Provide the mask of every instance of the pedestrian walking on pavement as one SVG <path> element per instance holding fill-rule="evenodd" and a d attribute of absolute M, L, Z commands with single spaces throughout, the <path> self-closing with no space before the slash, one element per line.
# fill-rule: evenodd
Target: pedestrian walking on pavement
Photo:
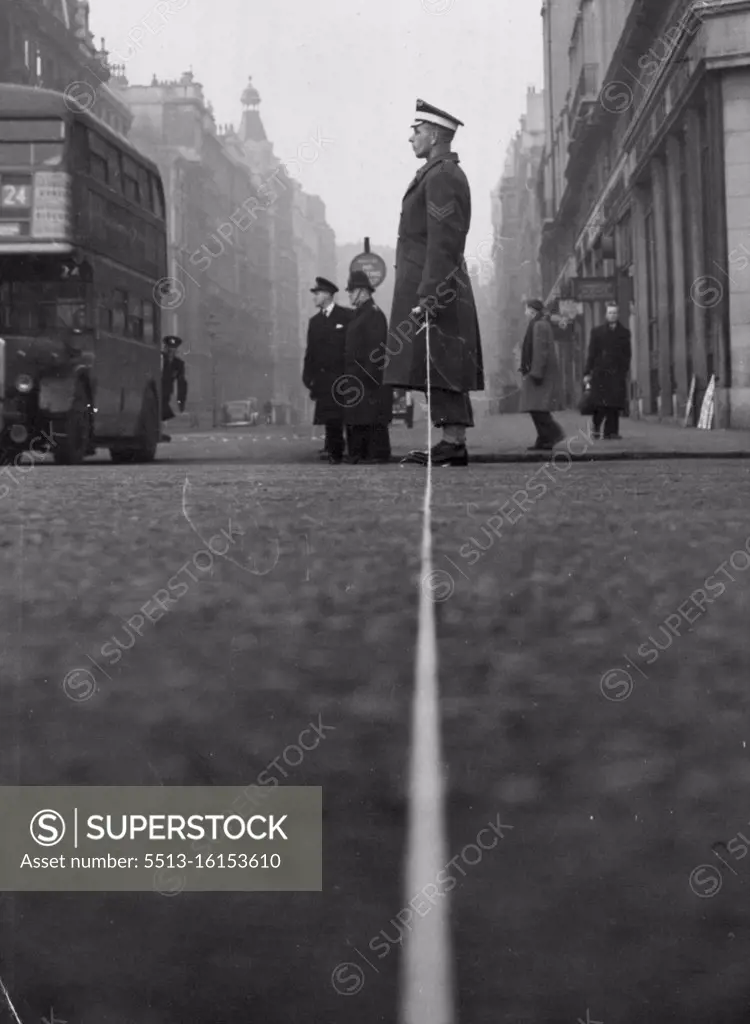
<path fill-rule="evenodd" d="M 618 303 L 607 303 L 606 323 L 592 329 L 584 375 L 584 384 L 590 386 L 590 402 L 593 409 L 593 438 L 600 439 L 603 425 L 603 439 L 619 440 L 619 415 L 628 408 L 627 379 L 630 370 L 632 355 L 631 332 L 620 323 Z"/>
<path fill-rule="evenodd" d="M 526 313 L 528 324 L 522 347 L 520 372 L 522 376 L 521 401 L 520 412 L 529 412 L 537 431 L 537 440 L 528 450 L 551 450 L 566 437 L 562 428 L 552 415 L 552 411 L 555 407 L 560 375 L 552 327 L 544 311 L 542 300 L 532 299 L 526 302 Z"/>
<path fill-rule="evenodd" d="M 342 463 L 346 445 L 344 433 L 344 409 L 338 400 L 335 393 L 344 375 L 346 327 L 354 312 L 337 305 L 334 298 L 339 289 L 334 283 L 322 277 L 316 277 L 316 283 L 310 290 L 318 311 L 309 321 L 302 379 L 312 399 L 316 403 L 313 424 L 325 426 L 325 445 L 322 456 L 334 464 Z"/>
<path fill-rule="evenodd" d="M 345 404 L 345 422 L 350 430 L 349 461 L 353 463 L 388 463 L 391 456 L 389 425 L 392 420 L 393 389 L 382 384 L 384 358 L 388 341 L 388 326 L 386 317 L 373 300 L 374 289 L 365 271 L 352 271 L 347 284 L 347 291 L 355 312 L 346 329 L 345 348 L 345 368 L 346 392 L 342 391 L 342 399 Z"/>
<path fill-rule="evenodd" d="M 162 389 L 161 414 L 162 422 L 175 418 L 175 414 L 171 406 L 172 394 L 176 384 L 177 392 L 177 402 L 179 413 L 184 412 L 188 393 L 188 386 L 185 363 L 181 358 L 176 355 L 176 351 L 182 344 L 182 339 L 176 336 L 165 336 L 163 340 L 161 385 Z M 160 438 L 162 442 L 171 441 L 171 436 L 165 432 L 162 424 Z"/>
<path fill-rule="evenodd" d="M 471 283 L 463 254 L 471 218 L 471 199 L 468 181 L 450 144 L 462 121 L 418 99 L 410 141 L 416 158 L 426 161 L 408 187 L 403 199 L 396 256 L 396 272 L 384 380 L 385 385 L 426 392 L 429 371 L 432 423 L 443 430 L 443 438 L 432 448 L 432 462 L 436 465 L 467 466 L 466 428 L 475 425 L 469 392 L 485 390 L 480 333 Z M 415 451 L 401 461 L 424 466 L 429 462 L 427 451 Z M 427 368 L 425 319 L 429 316 L 431 360 Z"/>

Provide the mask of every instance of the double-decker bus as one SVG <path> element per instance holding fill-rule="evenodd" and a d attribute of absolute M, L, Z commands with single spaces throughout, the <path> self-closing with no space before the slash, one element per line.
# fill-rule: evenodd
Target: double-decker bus
<path fill-rule="evenodd" d="M 99 120 L 61 94 L 37 88 L 0 84 L 0 449 L 50 451 L 58 463 L 77 464 L 100 448 L 108 448 L 114 462 L 152 461 L 161 435 L 161 346 L 159 297 L 168 272 L 164 191 L 157 166 Z"/>

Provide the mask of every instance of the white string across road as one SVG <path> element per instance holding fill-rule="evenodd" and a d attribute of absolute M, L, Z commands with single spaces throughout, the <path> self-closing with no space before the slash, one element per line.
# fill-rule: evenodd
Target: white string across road
<path fill-rule="evenodd" d="M 22 1024 L 21 1020 L 16 1010 L 6 986 L 0 977 L 0 989 L 8 1007 L 16 1024 Z"/>
<path fill-rule="evenodd" d="M 431 365 L 429 317 L 425 321 L 426 351 L 427 441 L 428 448 L 426 482 L 424 495 L 417 644 L 408 783 L 408 815 L 405 882 L 406 907 L 430 883 L 435 883 L 448 862 L 438 680 L 438 666 L 435 609 L 429 582 L 433 579 L 432 504 L 432 427 L 430 371 Z M 447 897 L 442 895 L 423 917 L 416 913 L 404 939 L 400 1024 L 455 1024 L 449 906 Z"/>

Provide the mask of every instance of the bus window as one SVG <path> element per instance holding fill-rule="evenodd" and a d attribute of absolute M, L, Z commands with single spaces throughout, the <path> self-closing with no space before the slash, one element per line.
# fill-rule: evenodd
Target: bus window
<path fill-rule="evenodd" d="M 144 232 L 145 258 L 151 263 L 157 262 L 157 233 L 155 228 L 151 225 L 144 225 Z"/>
<path fill-rule="evenodd" d="M 33 161 L 34 165 L 50 167 L 60 166 L 63 158 L 63 145 L 60 143 L 33 143 Z"/>
<path fill-rule="evenodd" d="M 29 143 L 17 142 L 0 142 L 0 164 L 6 167 L 21 166 L 26 167 L 31 165 L 31 146 Z"/>
<path fill-rule="evenodd" d="M 140 203 L 140 187 L 138 177 L 139 170 L 137 164 L 130 158 L 123 154 L 122 157 L 123 189 L 124 195 L 133 202 Z"/>
<path fill-rule="evenodd" d="M 113 333 L 124 336 L 126 332 L 127 300 L 127 292 L 116 288 L 113 293 L 112 326 Z"/>
<path fill-rule="evenodd" d="M 139 185 L 137 179 L 132 177 L 128 173 L 123 173 L 123 192 L 126 198 L 136 203 L 140 203 L 140 194 Z"/>
<path fill-rule="evenodd" d="M 128 326 L 127 335 L 137 340 L 143 340 L 144 326 L 142 300 L 131 296 L 129 301 L 128 312 Z"/>
<path fill-rule="evenodd" d="M 149 210 L 156 215 L 157 212 L 157 192 L 156 179 L 153 174 L 148 174 L 147 176 L 149 180 Z"/>
<path fill-rule="evenodd" d="M 149 193 L 149 177 L 147 172 L 145 169 L 138 167 L 138 177 L 140 197 L 140 201 L 143 208 L 150 211 L 151 209 L 151 205 Z"/>
<path fill-rule="evenodd" d="M 165 208 L 163 190 L 162 184 L 158 178 L 153 177 L 152 182 L 154 189 L 153 193 L 155 203 L 154 207 L 156 215 L 163 221 L 165 218 Z"/>
<path fill-rule="evenodd" d="M 99 325 L 100 329 L 108 332 L 112 330 L 112 311 L 108 306 L 108 297 L 105 295 L 101 295 L 99 299 L 99 305 L 98 309 L 99 313 Z"/>
<path fill-rule="evenodd" d="M 65 122 L 61 119 L 39 119 L 34 117 L 27 119 L 0 119 L 0 139 L 4 141 L 62 141 L 65 136 Z"/>
<path fill-rule="evenodd" d="M 40 330 L 81 329 L 86 327 L 88 319 L 86 311 L 86 286 L 80 281 L 62 283 L 30 278 L 26 280 L 8 281 L 0 285 L 0 328 L 21 333 L 33 333 Z"/>
<path fill-rule="evenodd" d="M 154 339 L 154 304 L 149 300 L 143 301 L 143 340 L 149 343 L 153 343 Z"/>
<path fill-rule="evenodd" d="M 96 179 L 104 183 L 108 183 L 108 167 L 105 159 L 97 154 L 90 152 L 90 174 Z"/>
<path fill-rule="evenodd" d="M 113 146 L 107 146 L 107 160 L 109 180 L 110 185 L 115 191 L 122 192 L 122 180 L 120 162 L 120 152 Z"/>

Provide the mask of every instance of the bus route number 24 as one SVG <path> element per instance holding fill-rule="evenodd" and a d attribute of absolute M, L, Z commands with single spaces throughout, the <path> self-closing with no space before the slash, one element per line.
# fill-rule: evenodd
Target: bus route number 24
<path fill-rule="evenodd" d="M 30 203 L 30 187 L 27 185 L 3 184 L 0 202 L 0 206 L 7 208 L 29 207 Z"/>

